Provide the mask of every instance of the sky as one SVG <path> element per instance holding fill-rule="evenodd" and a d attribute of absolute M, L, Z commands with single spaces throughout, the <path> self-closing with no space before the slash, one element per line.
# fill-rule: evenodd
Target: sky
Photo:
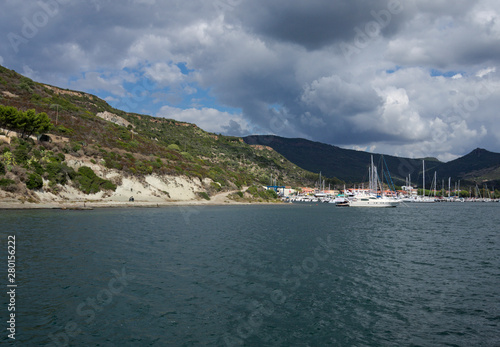
<path fill-rule="evenodd" d="M 500 3 L 496 0 L 210 0 L 124 0 L 119 2 L 106 0 L 42 0 L 32 1 L 2 0 L 0 16 L 0 64 L 40 82 L 96 94 L 118 109 L 195 123 L 204 130 L 230 135 L 271 134 L 287 137 L 299 137 L 347 148 L 415 158 L 432 156 L 444 161 L 452 160 L 478 147 L 500 153 Z"/>

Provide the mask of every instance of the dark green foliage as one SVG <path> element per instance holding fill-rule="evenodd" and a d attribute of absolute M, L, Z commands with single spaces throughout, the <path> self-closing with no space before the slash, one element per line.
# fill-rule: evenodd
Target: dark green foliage
<path fill-rule="evenodd" d="M 273 190 L 264 190 L 259 192 L 259 196 L 264 199 L 277 199 L 278 197 L 277 193 Z"/>
<path fill-rule="evenodd" d="M 81 148 L 81 144 L 77 143 L 73 143 L 71 147 L 71 151 L 74 152 L 78 152 Z"/>
<path fill-rule="evenodd" d="M 31 101 L 35 103 L 39 103 L 41 100 L 42 99 L 40 95 L 36 93 L 34 93 L 31 98 Z"/>
<path fill-rule="evenodd" d="M 221 185 L 217 184 L 218 183 L 211 182 L 210 185 L 211 188 L 217 192 L 221 191 L 222 189 Z"/>
<path fill-rule="evenodd" d="M 35 161 L 31 163 L 31 167 L 33 171 L 39 175 L 43 175 L 45 171 L 45 168 L 38 162 Z"/>
<path fill-rule="evenodd" d="M 75 178 L 75 182 L 78 184 L 78 189 L 87 194 L 94 194 L 102 190 L 116 190 L 116 185 L 109 181 L 110 180 L 105 180 L 97 176 L 91 168 L 83 166 L 78 169 L 78 174 Z"/>
<path fill-rule="evenodd" d="M 26 164 L 26 163 L 29 158 L 30 147 L 27 143 L 23 143 L 16 148 L 13 153 L 15 159 L 17 163 L 22 165 Z"/>
<path fill-rule="evenodd" d="M 205 192 L 199 192 L 198 195 L 202 198 L 206 200 L 210 200 L 210 199 L 209 195 Z"/>
<path fill-rule="evenodd" d="M 6 172 L 4 163 L 0 161 L 0 175 L 4 175 Z"/>
<path fill-rule="evenodd" d="M 11 185 L 15 183 L 16 182 L 10 179 L 3 178 L 1 179 L 0 180 L 0 187 L 6 187 Z"/>
<path fill-rule="evenodd" d="M 56 127 L 55 130 L 63 134 L 64 135 L 69 135 L 75 131 L 72 129 L 67 128 L 63 126 L 60 125 Z"/>
<path fill-rule="evenodd" d="M 43 182 L 42 178 L 39 174 L 35 173 L 33 173 L 28 176 L 28 180 L 26 182 L 26 187 L 33 190 L 35 189 L 39 189 L 43 187 Z"/>
<path fill-rule="evenodd" d="M 47 178 L 51 183 L 52 185 L 59 184 L 63 185 L 67 183 L 69 177 L 74 176 L 73 169 L 69 167 L 64 163 L 59 162 L 51 162 L 46 165 L 46 172 Z"/>
<path fill-rule="evenodd" d="M 273 200 L 278 198 L 278 197 L 277 193 L 273 190 L 267 190 L 256 186 L 252 186 L 248 188 L 246 192 L 250 194 L 255 198 L 260 198 L 264 200 Z"/>
<path fill-rule="evenodd" d="M 52 125 L 48 116 L 45 112 L 42 112 L 37 114 L 33 108 L 24 112 L 16 109 L 15 107 L 0 105 L 0 126 L 12 130 L 20 132 L 22 137 L 28 137 L 34 134 L 41 134 L 46 132 L 50 129 Z"/>
<path fill-rule="evenodd" d="M 258 188 L 256 186 L 252 186 L 248 188 L 246 192 L 254 196 L 258 195 Z"/>
<path fill-rule="evenodd" d="M 19 112 L 18 111 L 15 107 L 10 106 L 6 106 L 0 105 L 0 126 L 9 129 L 15 128 Z"/>

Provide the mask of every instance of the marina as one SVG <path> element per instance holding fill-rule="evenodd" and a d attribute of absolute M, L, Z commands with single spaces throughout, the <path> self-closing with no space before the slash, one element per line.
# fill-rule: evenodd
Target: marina
<path fill-rule="evenodd" d="M 451 188 L 451 177 L 448 178 L 448 190 L 444 190 L 444 179 L 441 188 L 438 194 L 437 187 L 437 177 L 435 172 L 428 195 L 426 195 L 425 172 L 425 161 L 422 159 L 422 187 L 420 196 L 417 189 L 412 186 L 410 176 L 407 177 L 405 184 L 401 189 L 397 190 L 388 171 L 383 173 L 387 178 L 386 188 L 379 177 L 377 169 L 373 162 L 373 157 L 372 155 L 368 177 L 369 175 L 368 189 L 354 187 L 348 189 L 344 186 L 342 190 L 325 190 L 325 186 L 320 173 L 318 188 L 301 188 L 305 193 L 292 192 L 292 190 L 288 189 L 288 196 L 285 192 L 285 186 L 281 186 L 282 190 L 280 196 L 284 202 L 297 203 L 329 203 L 341 207 L 395 207 L 401 205 L 444 202 L 480 202 L 484 203 L 489 202 L 500 202 L 500 198 L 495 198 L 495 191 L 490 191 L 483 188 L 483 196 L 478 185 L 473 189 L 469 188 L 468 195 L 464 196 L 464 191 L 460 191 L 460 181 L 456 182 L 454 192 Z"/>

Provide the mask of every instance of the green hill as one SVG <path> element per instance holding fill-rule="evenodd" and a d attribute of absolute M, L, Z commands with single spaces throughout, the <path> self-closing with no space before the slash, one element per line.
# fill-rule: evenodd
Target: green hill
<path fill-rule="evenodd" d="M 59 184 L 74 180 L 71 172 L 57 171 L 64 179 L 57 180 L 48 173 L 46 163 L 37 168 L 28 162 L 31 158 L 40 163 L 40 152 L 49 153 L 47 161 L 64 163 L 65 157 L 88 158 L 97 163 L 103 163 L 106 168 L 118 170 L 124 174 L 138 177 L 151 174 L 166 175 L 183 175 L 191 178 L 210 179 L 213 183 L 205 190 L 210 194 L 220 191 L 239 189 L 244 186 L 269 184 L 271 175 L 281 184 L 298 186 L 314 184 L 318 175 L 306 171 L 291 163 L 271 148 L 255 148 L 245 143 L 241 138 L 218 135 L 204 131 L 194 124 L 126 112 L 113 108 L 103 100 L 91 94 L 64 89 L 36 82 L 0 65 L 0 105 L 16 107 L 21 113 L 32 108 L 38 113 L 46 113 L 53 125 L 47 133 L 52 142 L 43 142 L 14 138 L 10 144 L 0 142 L 0 153 L 14 154 L 19 147 L 24 154 L 17 157 L 16 167 L 8 173 L 10 181 L 15 181 L 20 190 L 32 174 L 36 173 L 50 182 L 55 193 Z M 4 129 L 0 134 L 5 136 L 9 129 Z"/>

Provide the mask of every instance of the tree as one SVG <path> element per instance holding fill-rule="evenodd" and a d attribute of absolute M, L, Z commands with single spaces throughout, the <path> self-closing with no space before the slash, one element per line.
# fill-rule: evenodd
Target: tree
<path fill-rule="evenodd" d="M 29 136 L 33 134 L 42 134 L 50 130 L 52 126 L 50 119 L 46 113 L 42 112 L 37 114 L 36 115 L 33 120 L 32 129 L 31 133 L 27 136 Z"/>
<path fill-rule="evenodd" d="M 21 130 L 22 134 L 21 133 L 21 138 L 24 138 L 26 133 L 31 129 L 36 114 L 35 110 L 31 109 L 24 112 L 19 112 L 18 116 L 16 120 L 15 128 L 17 128 L 17 130 Z"/>
<path fill-rule="evenodd" d="M 10 106 L 6 106 L 0 105 L 0 124 L 1 126 L 7 128 L 5 129 L 11 130 L 17 127 L 17 121 L 20 112 L 14 107 Z"/>
<path fill-rule="evenodd" d="M 0 105 L 0 126 L 4 127 L 10 130 L 21 131 L 21 137 L 28 137 L 34 134 L 41 134 L 48 131 L 53 126 L 46 112 L 38 113 L 33 109 L 28 110 L 25 112 L 20 111 L 13 107 Z"/>

